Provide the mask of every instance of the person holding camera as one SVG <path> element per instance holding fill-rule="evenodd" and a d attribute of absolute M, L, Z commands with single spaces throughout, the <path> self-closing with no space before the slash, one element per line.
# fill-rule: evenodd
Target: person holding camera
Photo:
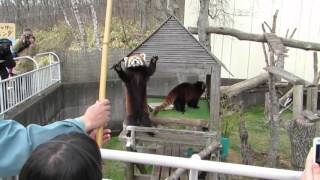
<path fill-rule="evenodd" d="M 21 36 L 13 46 L 12 51 L 14 57 L 29 56 L 33 57 L 34 56 L 36 55 L 37 51 L 37 46 L 35 42 L 35 38 L 31 29 L 30 28 L 26 28 Z M 16 74 L 19 74 L 33 70 L 34 66 L 33 62 L 29 60 L 19 60 L 14 70 Z"/>
<path fill-rule="evenodd" d="M 314 157 L 315 159 L 314 148 L 316 147 L 312 147 L 310 150 L 305 162 L 305 168 L 303 172 L 301 178 L 300 176 L 300 180 L 316 180 L 320 179 L 320 166 L 319 164 L 315 162 Z"/>
<path fill-rule="evenodd" d="M 16 64 L 14 60 L 13 61 L 13 56 L 11 52 L 10 48 L 12 44 L 12 42 L 8 39 L 3 38 L 5 39 L 0 39 L 0 72 L 1 80 L 3 80 L 9 77 L 9 74 L 13 73 L 12 72 L 12 68 L 15 67 Z M 8 71 L 9 69 L 9 72 Z"/>

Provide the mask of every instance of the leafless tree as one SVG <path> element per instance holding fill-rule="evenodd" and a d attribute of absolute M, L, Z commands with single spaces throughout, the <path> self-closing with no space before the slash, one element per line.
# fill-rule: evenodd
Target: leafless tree
<path fill-rule="evenodd" d="M 91 0 L 90 3 L 90 9 L 92 17 L 92 21 L 94 30 L 94 34 L 95 40 L 96 48 L 100 49 L 100 35 L 98 26 L 97 13 L 96 13 L 93 0 Z"/>
<path fill-rule="evenodd" d="M 73 11 L 74 14 L 79 28 L 81 43 L 81 48 L 85 50 L 88 48 L 87 36 L 84 25 L 83 20 L 82 22 L 81 17 L 79 11 L 79 7 L 78 9 L 79 4 L 78 0 L 71 0 L 72 7 Z"/>

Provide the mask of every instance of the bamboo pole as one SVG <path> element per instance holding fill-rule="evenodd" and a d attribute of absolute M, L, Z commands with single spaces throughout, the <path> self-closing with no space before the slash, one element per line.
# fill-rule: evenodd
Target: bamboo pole
<path fill-rule="evenodd" d="M 99 100 L 104 100 L 106 97 L 106 83 L 107 79 L 108 55 L 109 44 L 110 36 L 110 31 L 112 12 L 112 0 L 107 0 L 106 14 L 105 21 L 105 26 L 103 42 L 102 51 L 101 68 L 100 73 L 100 77 L 99 96 Z M 97 136 L 97 140 L 96 138 L 97 143 L 99 146 L 100 147 L 102 146 L 103 136 L 103 127 L 101 127 L 98 129 Z"/>

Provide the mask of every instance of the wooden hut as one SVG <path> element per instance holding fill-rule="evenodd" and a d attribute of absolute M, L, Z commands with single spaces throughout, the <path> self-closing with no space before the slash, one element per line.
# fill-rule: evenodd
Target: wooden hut
<path fill-rule="evenodd" d="M 208 75 L 211 77 L 209 84 L 213 84 L 210 89 L 210 113 L 211 121 L 209 126 L 212 127 L 214 118 L 217 122 L 219 118 L 220 92 L 220 82 L 221 66 L 227 70 L 220 60 L 204 47 L 174 16 L 171 16 L 144 41 L 128 54 L 128 56 L 137 53 L 146 53 L 148 57 L 159 56 L 159 60 L 157 64 L 157 72 L 164 73 L 175 73 L 177 72 L 196 73 L 201 77 Z M 169 69 L 167 64 L 171 64 Z"/>
<path fill-rule="evenodd" d="M 146 53 L 148 57 L 159 56 L 159 60 L 157 64 L 157 72 L 166 73 L 175 73 L 180 72 L 195 73 L 200 76 L 211 77 L 206 84 L 212 84 L 210 91 L 210 121 L 208 124 L 209 132 L 203 132 L 183 130 L 161 129 L 160 128 L 130 127 L 131 137 L 124 137 L 126 133 L 122 132 L 119 138 L 126 142 L 128 150 L 132 150 L 143 149 L 145 152 L 147 148 L 149 153 L 152 145 L 154 152 L 168 155 L 181 156 L 185 155 L 185 148 L 193 147 L 196 149 L 203 149 L 209 145 L 215 144 L 219 144 L 219 134 L 213 131 L 214 123 L 217 128 L 219 124 L 220 94 L 220 82 L 221 66 L 225 67 L 218 58 L 205 48 L 174 16 L 171 16 L 144 41 L 127 55 L 138 53 Z M 167 172 L 174 172 L 165 168 L 163 170 L 159 167 L 153 169 L 152 175 L 147 177 L 141 175 L 134 175 L 133 165 L 129 163 L 127 171 L 129 174 L 125 179 L 139 179 L 143 177 L 146 179 L 164 179 L 172 174 Z M 154 132 L 153 138 L 144 132 Z M 211 150 L 216 149 L 211 147 Z M 179 177 L 183 180 L 182 176 Z"/>

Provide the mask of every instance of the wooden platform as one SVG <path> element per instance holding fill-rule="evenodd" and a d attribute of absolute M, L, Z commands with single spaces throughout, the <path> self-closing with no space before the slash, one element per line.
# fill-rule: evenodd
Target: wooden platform
<path fill-rule="evenodd" d="M 157 149 L 156 154 L 162 155 L 166 155 L 180 157 L 186 157 L 188 148 L 184 146 L 170 144 L 170 145 L 165 146 Z M 154 166 L 151 179 L 154 180 L 164 180 L 172 174 L 176 169 L 177 168 L 164 167 L 158 166 Z M 180 176 L 180 180 L 188 180 L 188 171 L 187 171 Z"/>
<path fill-rule="evenodd" d="M 212 132 L 205 132 L 185 130 L 181 130 L 162 128 L 155 128 L 139 127 L 131 126 L 126 128 L 130 131 L 130 137 L 126 137 L 127 131 L 122 131 L 119 137 L 120 140 L 126 145 L 127 149 L 139 152 L 148 153 L 180 157 L 190 157 L 193 153 L 197 153 L 216 140 L 216 133 Z M 143 169 L 143 165 L 138 165 L 136 169 L 134 165 L 128 165 L 127 167 L 133 168 L 133 170 L 126 170 L 126 172 L 133 172 L 133 174 L 129 176 L 128 180 L 164 180 L 175 172 L 176 168 L 156 166 L 152 167 L 152 173 L 149 169 L 149 174 L 144 174 L 145 170 Z M 179 177 L 180 180 L 188 180 L 188 170 Z M 151 136 L 150 133 L 154 133 Z"/>

